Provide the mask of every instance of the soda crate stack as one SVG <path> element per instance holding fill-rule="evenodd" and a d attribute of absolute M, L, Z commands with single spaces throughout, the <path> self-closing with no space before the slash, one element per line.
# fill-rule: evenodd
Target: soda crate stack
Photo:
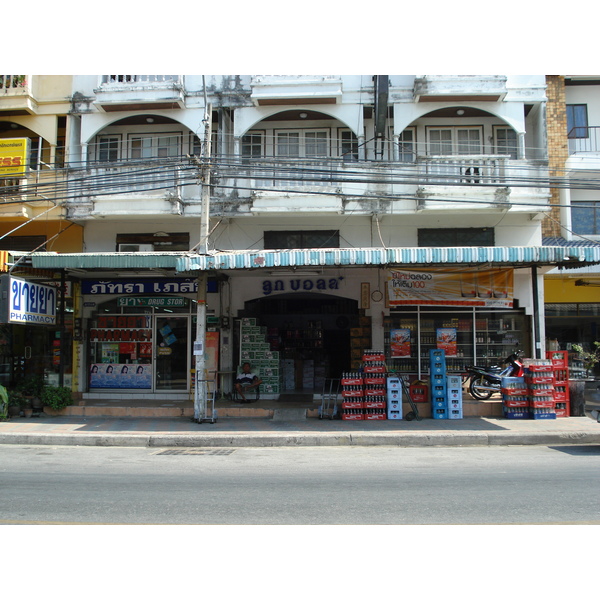
<path fill-rule="evenodd" d="M 525 372 L 525 381 L 527 385 L 529 404 L 530 418 L 537 419 L 556 419 L 554 392 L 554 373 L 551 360 L 545 359 L 530 359 L 524 362 Z"/>
<path fill-rule="evenodd" d="M 568 379 L 569 379 L 568 356 L 568 351 L 547 351 L 546 358 L 552 362 L 552 367 L 554 375 L 554 394 L 556 417 L 570 417 L 570 401 Z"/>
<path fill-rule="evenodd" d="M 365 350 L 362 359 L 362 372 L 343 373 L 341 381 L 342 391 L 342 420 L 386 420 L 386 375 L 385 356 L 383 351 L 371 350 Z"/>
<path fill-rule="evenodd" d="M 447 403 L 448 419 L 463 419 L 462 393 L 462 381 L 460 376 L 450 375 L 446 377 L 447 387 Z"/>
<path fill-rule="evenodd" d="M 447 387 L 447 379 L 445 353 L 444 349 L 432 349 L 429 351 L 430 363 L 430 396 L 433 419 L 448 419 Z"/>
<path fill-rule="evenodd" d="M 399 420 L 403 418 L 402 399 L 402 385 L 399 377 L 387 377 L 387 418 L 392 419 Z"/>
<path fill-rule="evenodd" d="M 240 323 L 240 363 L 249 362 L 254 372 L 262 379 L 261 394 L 279 394 L 281 390 L 281 383 L 279 367 L 279 351 L 273 351 L 270 344 L 267 340 L 267 328 L 257 324 L 256 318 L 241 318 Z"/>
<path fill-rule="evenodd" d="M 501 389 L 503 405 L 503 414 L 505 418 L 512 419 L 527 419 L 530 417 L 529 412 L 529 406 L 528 389 L 525 381 L 525 377 L 503 377 L 501 381 Z"/>
<path fill-rule="evenodd" d="M 341 393 L 342 397 L 342 411 L 341 415 L 343 420 L 363 420 L 364 416 L 364 404 L 363 400 L 364 394 L 362 373 L 356 372 L 347 372 L 342 374 L 341 383 L 342 389 Z"/>

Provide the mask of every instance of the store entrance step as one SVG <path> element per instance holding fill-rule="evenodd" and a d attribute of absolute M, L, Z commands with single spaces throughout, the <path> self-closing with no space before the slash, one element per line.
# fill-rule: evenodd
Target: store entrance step
<path fill-rule="evenodd" d="M 295 421 L 306 420 L 307 416 L 307 408 L 276 408 L 273 412 L 272 421 Z"/>

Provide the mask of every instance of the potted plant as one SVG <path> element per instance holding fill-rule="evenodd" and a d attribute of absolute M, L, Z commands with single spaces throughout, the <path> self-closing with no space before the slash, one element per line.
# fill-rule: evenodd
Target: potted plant
<path fill-rule="evenodd" d="M 8 416 L 13 417 L 20 416 L 26 402 L 22 392 L 15 388 L 8 390 Z"/>
<path fill-rule="evenodd" d="M 59 387 L 45 386 L 42 391 L 41 396 L 42 404 L 52 409 L 58 411 L 72 404 L 73 401 L 71 389 L 68 387 Z"/>
<path fill-rule="evenodd" d="M 38 410 L 42 408 L 42 401 L 41 399 L 43 390 L 45 386 L 43 378 L 39 376 L 35 376 L 31 377 L 28 377 L 19 382 L 16 387 L 16 390 L 22 395 L 24 403 L 28 403 L 28 408 L 32 408 Z"/>
<path fill-rule="evenodd" d="M 591 352 L 583 349 L 582 345 L 577 344 L 573 344 L 572 347 L 578 354 L 580 359 L 583 361 L 583 365 L 586 371 L 586 375 L 590 378 L 592 370 L 596 364 L 600 363 L 600 342 L 596 340 L 593 344 L 595 348 Z"/>

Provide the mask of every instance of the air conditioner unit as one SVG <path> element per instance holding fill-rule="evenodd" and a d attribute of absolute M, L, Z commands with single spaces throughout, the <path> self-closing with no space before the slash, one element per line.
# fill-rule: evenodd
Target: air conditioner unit
<path fill-rule="evenodd" d="M 154 248 L 152 244 L 125 244 L 121 243 L 118 247 L 118 252 L 153 252 Z"/>

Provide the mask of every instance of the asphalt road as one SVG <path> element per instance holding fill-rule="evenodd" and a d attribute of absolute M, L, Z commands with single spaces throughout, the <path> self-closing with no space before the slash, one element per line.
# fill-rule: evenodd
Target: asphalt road
<path fill-rule="evenodd" d="M 0 446 L 0 523 L 125 524 L 300 525 L 541 524 L 600 524 L 600 446 L 423 448 L 374 447 L 190 449 L 22 446 Z"/>

